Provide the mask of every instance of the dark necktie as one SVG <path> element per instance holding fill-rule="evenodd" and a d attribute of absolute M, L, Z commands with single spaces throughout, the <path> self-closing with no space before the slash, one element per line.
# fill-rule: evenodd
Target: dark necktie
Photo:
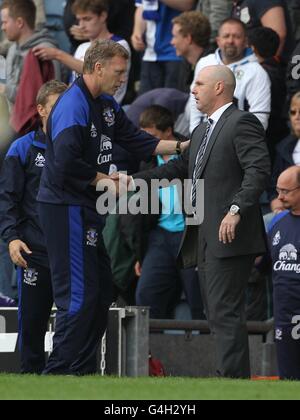
<path fill-rule="evenodd" d="M 209 119 L 207 123 L 206 131 L 199 149 L 197 156 L 194 173 L 193 175 L 192 190 L 192 203 L 193 207 L 196 207 L 197 185 L 197 181 L 199 180 L 201 173 L 203 163 L 205 154 L 207 147 L 209 138 L 209 134 L 213 123 L 213 120 Z"/>

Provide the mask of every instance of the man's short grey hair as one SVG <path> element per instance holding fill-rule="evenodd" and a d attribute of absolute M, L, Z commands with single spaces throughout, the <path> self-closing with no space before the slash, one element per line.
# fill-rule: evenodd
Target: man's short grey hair
<path fill-rule="evenodd" d="M 84 63 L 83 74 L 91 74 L 94 72 L 95 66 L 98 63 L 104 65 L 111 60 L 116 56 L 121 57 L 127 60 L 129 59 L 129 54 L 125 48 L 120 44 L 110 40 L 103 41 L 98 40 L 93 43 L 87 51 L 85 56 Z"/>

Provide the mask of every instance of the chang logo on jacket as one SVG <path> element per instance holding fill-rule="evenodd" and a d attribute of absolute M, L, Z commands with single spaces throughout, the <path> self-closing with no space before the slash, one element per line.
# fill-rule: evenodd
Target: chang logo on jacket
<path fill-rule="evenodd" d="M 277 272 L 281 271 L 282 272 L 291 272 L 289 273 L 295 272 L 296 274 L 300 274 L 300 262 L 299 264 L 297 263 L 298 259 L 298 252 L 295 246 L 291 244 L 288 244 L 281 249 L 279 255 L 279 261 L 277 261 L 274 265 L 274 271 Z"/>
<path fill-rule="evenodd" d="M 38 275 L 39 273 L 34 269 L 29 269 L 31 268 L 24 270 L 24 283 L 30 286 L 35 287 L 37 286 Z"/>
<path fill-rule="evenodd" d="M 280 261 L 297 261 L 298 257 L 298 252 L 296 248 L 293 245 L 289 244 L 287 245 L 281 249 L 279 257 Z"/>
<path fill-rule="evenodd" d="M 97 247 L 98 239 L 98 233 L 96 229 L 92 228 L 90 228 L 87 232 L 87 246 Z"/>
<path fill-rule="evenodd" d="M 113 144 L 111 139 L 107 136 L 103 135 L 101 136 L 100 153 L 97 160 L 98 165 L 109 164 L 113 159 L 113 154 L 111 153 L 113 148 Z"/>
<path fill-rule="evenodd" d="M 35 160 L 35 165 L 40 168 L 44 168 L 46 161 L 44 156 L 40 153 L 39 152 Z"/>
<path fill-rule="evenodd" d="M 108 137 L 104 135 L 102 135 L 101 138 L 101 144 L 100 149 L 101 153 L 107 151 L 109 151 L 113 149 L 113 144 L 111 138 Z"/>
<path fill-rule="evenodd" d="M 108 127 L 112 127 L 115 123 L 116 118 L 114 109 L 112 108 L 105 108 L 103 112 L 103 117 L 105 122 L 107 123 Z"/>

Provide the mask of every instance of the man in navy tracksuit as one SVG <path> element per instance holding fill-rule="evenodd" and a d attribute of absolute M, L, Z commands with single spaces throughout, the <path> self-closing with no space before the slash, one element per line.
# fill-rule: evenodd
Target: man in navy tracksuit
<path fill-rule="evenodd" d="M 278 181 L 277 187 L 279 198 L 283 205 L 288 210 L 277 215 L 269 228 L 269 237 L 272 260 L 273 272 L 274 294 L 274 311 L 276 334 L 276 341 L 280 378 L 290 380 L 300 380 L 300 266 L 300 167 L 292 167 L 283 173 L 280 177 Z"/>
<path fill-rule="evenodd" d="M 85 57 L 83 76 L 79 77 L 57 103 L 48 121 L 47 157 L 38 197 L 40 218 L 46 239 L 51 271 L 55 303 L 58 308 L 53 352 L 45 369 L 45 374 L 70 374 L 81 375 L 96 373 L 96 355 L 99 342 L 106 328 L 108 311 L 111 301 L 111 277 L 110 262 L 105 249 L 102 236 L 104 220 L 96 211 L 97 192 L 95 188 L 99 181 L 110 178 L 108 175 L 116 171 L 114 149 L 115 142 L 136 156 L 138 160 L 150 158 L 155 153 L 173 154 L 180 148 L 176 142 L 161 142 L 152 136 L 138 130 L 127 118 L 122 110 L 112 97 L 124 82 L 129 58 L 127 51 L 120 45 L 112 41 L 96 41 L 90 48 Z"/>
<path fill-rule="evenodd" d="M 3 164 L 0 181 L 0 231 L 2 239 L 7 243 L 12 261 L 17 267 L 19 295 L 19 344 L 21 355 L 21 373 L 33 373 L 40 374 L 45 366 L 44 339 L 53 302 L 51 280 L 47 253 L 43 236 L 38 219 L 36 198 L 39 186 L 41 174 L 45 163 L 46 140 L 45 135 L 47 119 L 53 106 L 60 94 L 66 90 L 67 85 L 53 80 L 42 87 L 37 97 L 38 109 L 43 126 L 35 132 L 30 133 L 14 142 L 10 148 Z"/>

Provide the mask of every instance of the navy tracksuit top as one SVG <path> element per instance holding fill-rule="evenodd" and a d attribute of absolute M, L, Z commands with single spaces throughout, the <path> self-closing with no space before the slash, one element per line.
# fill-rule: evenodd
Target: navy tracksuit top
<path fill-rule="evenodd" d="M 288 211 L 277 215 L 269 228 L 269 244 L 271 252 L 273 268 L 274 298 L 276 328 L 290 327 L 292 322 L 293 317 L 300 314 L 300 217 L 292 214 Z"/>
<path fill-rule="evenodd" d="M 35 254 L 41 264 L 48 266 L 47 254 L 44 242 L 44 236 L 41 230 L 37 210 L 37 204 L 36 200 L 40 182 L 41 175 L 45 164 L 46 140 L 45 135 L 41 129 L 25 136 L 15 141 L 10 148 L 7 154 L 2 167 L 0 179 L 0 233 L 3 240 L 8 244 L 12 241 L 18 239 L 24 241 Z"/>
<path fill-rule="evenodd" d="M 159 142 L 156 138 L 136 128 L 126 116 L 124 112 L 111 96 L 103 95 L 94 99 L 87 88 L 81 75 L 74 83 L 61 97 L 53 109 L 48 122 L 46 165 L 42 177 L 38 198 L 38 202 L 60 205 L 89 207 L 95 210 L 98 196 L 96 189 L 90 185 L 95 178 L 98 171 L 108 175 L 118 170 L 118 158 L 115 152 L 116 143 L 134 156 L 138 161 L 150 159 Z"/>

